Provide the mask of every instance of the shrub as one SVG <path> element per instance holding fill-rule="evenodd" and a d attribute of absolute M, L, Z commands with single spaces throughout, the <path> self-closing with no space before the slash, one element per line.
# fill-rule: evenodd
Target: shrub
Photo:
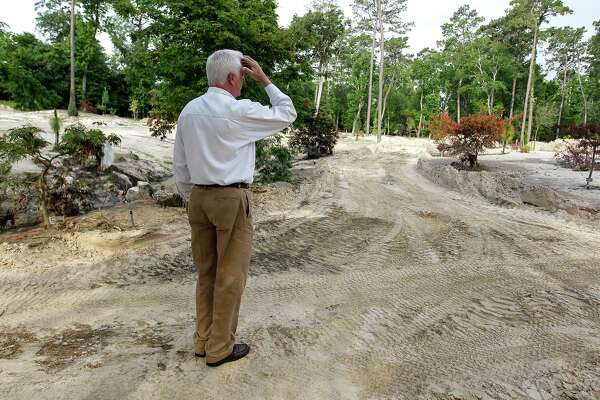
<path fill-rule="evenodd" d="M 520 152 L 523 153 L 529 153 L 530 151 L 530 145 L 528 144 L 522 144 L 520 147 Z"/>
<path fill-rule="evenodd" d="M 579 141 L 577 142 L 567 142 L 565 146 L 559 151 L 555 155 L 558 164 L 565 167 L 580 171 L 585 171 L 589 169 L 592 156 L 592 147 L 586 146 L 584 142 Z"/>
<path fill-rule="evenodd" d="M 291 178 L 291 163 L 292 155 L 288 148 L 281 144 L 281 136 L 277 136 L 261 140 L 256 143 L 256 168 L 259 174 L 256 180 L 261 183 L 267 183 L 279 181 L 289 181 Z"/>
<path fill-rule="evenodd" d="M 507 120 L 504 127 L 502 137 L 502 143 L 503 145 L 502 154 L 505 154 L 506 145 L 511 143 L 514 139 L 514 127 L 511 120 Z"/>
<path fill-rule="evenodd" d="M 61 120 L 58 116 L 56 109 L 54 109 L 54 111 L 53 115 L 50 119 L 49 121 L 49 125 L 52 131 L 55 135 L 55 145 L 58 145 L 59 140 L 59 136 L 61 125 Z"/>
<path fill-rule="evenodd" d="M 84 164 L 91 157 L 95 158 L 97 168 L 100 169 L 101 165 L 101 160 L 104 155 L 104 145 L 107 144 L 117 145 L 122 141 L 117 135 L 113 134 L 105 135 L 100 129 L 88 129 L 84 126 L 80 124 L 76 124 L 65 129 L 62 139 L 56 150 L 65 154 L 71 154 L 79 163 Z"/>
<path fill-rule="evenodd" d="M 50 194 L 47 179 L 50 171 L 57 168 L 53 161 L 61 156 L 70 155 L 80 159 L 85 159 L 90 156 L 94 156 L 98 164 L 103 154 L 103 148 L 105 143 L 117 144 L 121 141 L 117 135 L 104 135 L 102 131 L 95 129 L 87 129 L 83 126 L 78 124 L 67 128 L 59 144 L 50 153 L 45 150 L 49 143 L 40 136 L 41 131 L 38 127 L 26 126 L 10 129 L 5 136 L 0 137 L 0 165 L 4 173 L 9 172 L 12 165 L 25 158 L 31 158 L 36 165 L 40 166 L 41 170 L 37 176 L 37 184 L 40 195 L 40 201 L 39 206 L 45 226 L 49 227 L 48 204 Z"/>
<path fill-rule="evenodd" d="M 478 156 L 485 148 L 494 146 L 496 142 L 501 140 L 504 129 L 505 121 L 493 115 L 477 114 L 463 118 L 460 124 L 455 123 L 446 113 L 433 118 L 429 125 L 429 129 L 432 133 L 433 138 L 438 144 L 438 149 L 443 152 L 446 152 L 452 156 L 458 156 L 460 161 L 464 163 L 468 162 L 471 168 L 475 167 L 478 163 Z"/>
<path fill-rule="evenodd" d="M 596 158 L 600 145 L 600 124 L 586 124 L 584 125 L 572 125 L 565 127 L 561 127 L 561 131 L 568 133 L 570 136 L 579 140 L 578 146 L 586 153 L 578 155 L 583 156 L 587 163 L 590 173 L 586 180 L 586 187 L 592 182 L 592 177 L 594 169 L 597 163 Z"/>
<path fill-rule="evenodd" d="M 294 133 L 290 139 L 289 144 L 291 149 L 306 154 L 309 159 L 313 159 L 333 154 L 333 150 L 338 138 L 338 134 L 335 130 L 333 121 L 324 113 L 315 117 L 311 117 L 307 119 L 303 127 Z"/>

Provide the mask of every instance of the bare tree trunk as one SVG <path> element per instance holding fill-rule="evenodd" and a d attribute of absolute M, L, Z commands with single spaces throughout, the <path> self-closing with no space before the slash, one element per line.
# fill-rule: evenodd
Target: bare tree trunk
<path fill-rule="evenodd" d="M 68 109 L 68 114 L 71 116 L 78 116 L 76 101 L 75 86 L 75 0 L 71 0 L 71 8 L 70 31 L 70 93 Z"/>
<path fill-rule="evenodd" d="M 325 63 L 320 62 L 319 69 L 319 83 L 317 91 L 316 108 L 315 113 L 315 117 L 317 116 L 319 112 L 321 99 L 322 95 L 324 80 L 323 71 L 326 67 L 327 66 L 323 64 Z"/>
<path fill-rule="evenodd" d="M 87 96 L 87 92 L 86 94 L 87 88 L 87 66 L 84 71 L 83 77 L 82 80 L 82 100 L 86 100 Z"/>
<path fill-rule="evenodd" d="M 530 95 L 529 114 L 529 119 L 527 129 L 527 142 L 528 144 L 531 139 L 531 135 L 533 126 L 533 117 L 534 109 L 535 101 L 534 103 L 535 95 L 534 97 L 535 90 L 534 92 L 535 82 L 535 71 L 534 71 L 532 76 L 531 91 Z"/>
<path fill-rule="evenodd" d="M 532 94 L 530 97 L 529 112 L 529 116 L 527 136 L 527 144 L 530 142 L 533 123 L 533 111 L 535 103 L 535 97 L 532 92 Z"/>
<path fill-rule="evenodd" d="M 578 73 L 578 80 L 583 102 L 583 125 L 587 124 L 587 117 L 588 113 L 587 100 L 584 90 L 581 78 L 581 74 Z"/>
<path fill-rule="evenodd" d="M 382 113 L 382 120 L 385 115 L 386 110 L 387 106 L 387 101 L 392 88 L 395 83 L 395 77 L 392 77 L 392 79 L 389 85 L 383 100 L 383 109 L 381 115 Z"/>
<path fill-rule="evenodd" d="M 457 123 L 461 124 L 460 123 L 461 116 L 460 111 L 461 108 L 460 103 L 460 91 L 462 84 L 462 77 L 459 81 L 459 83 L 457 89 Z"/>
<path fill-rule="evenodd" d="M 423 118 L 423 90 L 421 90 L 420 101 L 420 114 L 418 126 L 417 131 L 417 136 L 420 137 L 421 133 Z"/>
<path fill-rule="evenodd" d="M 46 229 L 49 228 L 49 217 L 47 207 L 47 185 L 45 180 L 47 169 L 40 174 L 38 182 L 40 194 L 40 201 L 39 208 L 42 215 L 43 224 Z"/>
<path fill-rule="evenodd" d="M 534 34 L 534 38 L 532 47 L 530 65 L 529 69 L 528 80 L 524 105 L 523 117 L 521 129 L 520 142 L 522 146 L 525 139 L 525 127 L 527 118 L 527 114 L 529 102 L 529 98 L 531 91 L 532 81 L 532 77 L 535 63 L 537 43 L 538 37 L 538 27 L 535 28 Z"/>
<path fill-rule="evenodd" d="M 335 126 L 335 130 L 333 130 L 337 133 L 338 132 L 339 122 L 339 113 L 336 113 Z"/>
<path fill-rule="evenodd" d="M 491 93 L 490 108 L 489 115 L 491 115 L 493 111 L 494 107 L 494 103 L 495 91 L 493 87 L 492 86 Z M 497 70 L 493 72 L 492 83 L 495 83 L 496 81 L 496 77 L 498 72 Z"/>
<path fill-rule="evenodd" d="M 353 129 L 352 134 L 355 135 L 356 139 L 357 141 L 359 137 L 359 130 L 357 130 L 358 120 L 359 122 L 360 115 L 363 105 L 363 100 L 361 99 L 359 103 L 359 105 L 358 110 L 353 123 Z"/>
<path fill-rule="evenodd" d="M 382 107 L 384 71 L 384 29 L 381 0 L 377 0 L 378 12 L 378 19 L 380 32 L 380 54 L 379 77 L 379 88 L 377 110 L 378 115 L 377 120 L 377 142 L 379 143 L 381 140 L 381 132 L 382 118 L 383 116 L 382 111 Z"/>
<path fill-rule="evenodd" d="M 566 81 L 567 74 L 566 63 L 565 64 L 563 75 L 563 80 L 561 90 L 561 100 L 560 104 L 559 109 L 557 124 L 555 133 L 555 137 L 556 141 L 559 137 L 559 134 L 562 117 L 562 115 L 564 104 Z"/>
<path fill-rule="evenodd" d="M 590 183 L 593 181 L 592 177 L 593 171 L 594 173 L 595 159 L 597 151 L 597 146 L 593 146 L 593 150 L 591 162 L 590 172 L 588 177 L 586 180 L 586 187 L 589 187 Z"/>
<path fill-rule="evenodd" d="M 511 100 L 511 104 L 509 118 L 510 119 L 512 120 L 513 116 L 514 104 L 516 88 L 516 84 L 517 78 L 513 76 L 512 95 Z"/>
<path fill-rule="evenodd" d="M 373 32 L 371 53 L 371 57 L 369 77 L 367 109 L 366 124 L 365 133 L 370 136 L 371 116 L 372 92 L 372 84 L 373 72 L 374 58 L 376 38 L 376 29 L 374 28 Z"/>

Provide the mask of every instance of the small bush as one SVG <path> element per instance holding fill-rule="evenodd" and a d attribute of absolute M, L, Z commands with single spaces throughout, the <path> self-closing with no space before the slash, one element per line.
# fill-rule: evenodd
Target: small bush
<path fill-rule="evenodd" d="M 447 152 L 450 156 L 458 156 L 460 161 L 464 164 L 468 162 L 470 167 L 473 168 L 478 164 L 478 156 L 486 148 L 494 146 L 497 142 L 501 140 L 504 130 L 505 121 L 493 115 L 477 114 L 462 118 L 460 125 L 455 122 L 445 113 L 433 118 L 428 127 L 431 132 L 434 139 L 438 144 L 438 149 L 443 152 Z"/>
<path fill-rule="evenodd" d="M 592 158 L 593 149 L 584 141 L 580 141 L 578 142 L 572 142 L 568 143 L 559 151 L 555 155 L 558 164 L 571 169 L 581 171 L 589 171 Z M 600 160 L 595 160 L 595 168 L 600 168 Z"/>
<path fill-rule="evenodd" d="M 117 145 L 122 141 L 117 135 L 113 134 L 105 135 L 100 129 L 88 129 L 84 126 L 80 124 L 76 124 L 65 129 L 62 140 L 57 147 L 57 151 L 67 154 L 72 154 L 77 161 L 83 164 L 91 157 L 95 158 L 97 168 L 101 167 L 101 160 L 104 155 L 104 145 L 107 144 Z"/>
<path fill-rule="evenodd" d="M 149 116 L 148 125 L 150 126 L 151 136 L 153 137 L 157 137 L 161 140 L 166 139 L 167 135 L 173 130 L 176 124 L 175 122 L 171 122 L 170 120 L 163 117 L 160 113 L 155 111 L 151 111 Z"/>
<path fill-rule="evenodd" d="M 529 144 L 524 144 L 520 146 L 520 152 L 523 153 L 529 153 L 531 149 Z"/>
<path fill-rule="evenodd" d="M 291 177 L 291 163 L 292 155 L 288 148 L 281 144 L 281 136 L 278 136 L 261 140 L 256 143 L 256 168 L 259 174 L 256 180 L 261 183 L 269 183 L 279 181 L 290 181 Z"/>
<path fill-rule="evenodd" d="M 333 150 L 338 138 L 338 134 L 335 130 L 333 121 L 324 114 L 319 114 L 318 116 L 307 119 L 303 127 L 294 133 L 290 139 L 289 144 L 291 149 L 306 154 L 309 159 L 314 159 L 333 154 Z"/>

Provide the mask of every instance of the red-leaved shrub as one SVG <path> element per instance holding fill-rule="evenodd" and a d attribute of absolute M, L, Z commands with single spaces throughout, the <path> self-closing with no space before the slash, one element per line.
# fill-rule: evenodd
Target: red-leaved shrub
<path fill-rule="evenodd" d="M 452 156 L 458 156 L 462 163 L 468 162 L 471 168 L 476 167 L 478 155 L 486 148 L 492 147 L 502 139 L 505 125 L 505 121 L 494 115 L 480 114 L 473 115 L 462 118 L 460 123 L 454 122 L 447 113 L 438 115 L 432 119 L 429 125 L 429 129 L 432 133 L 432 136 L 438 145 L 439 150 L 447 153 Z"/>

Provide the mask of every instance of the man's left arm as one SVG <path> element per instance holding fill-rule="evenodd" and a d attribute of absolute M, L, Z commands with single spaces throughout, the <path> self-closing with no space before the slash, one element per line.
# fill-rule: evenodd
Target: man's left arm
<path fill-rule="evenodd" d="M 270 83 L 264 88 L 270 100 L 271 107 L 265 106 L 259 103 L 246 100 L 239 101 L 243 104 L 243 109 L 240 117 L 237 122 L 241 125 L 243 131 L 251 141 L 256 141 L 277 133 L 289 126 L 295 121 L 297 114 L 291 98 L 282 92 L 274 84 Z"/>

